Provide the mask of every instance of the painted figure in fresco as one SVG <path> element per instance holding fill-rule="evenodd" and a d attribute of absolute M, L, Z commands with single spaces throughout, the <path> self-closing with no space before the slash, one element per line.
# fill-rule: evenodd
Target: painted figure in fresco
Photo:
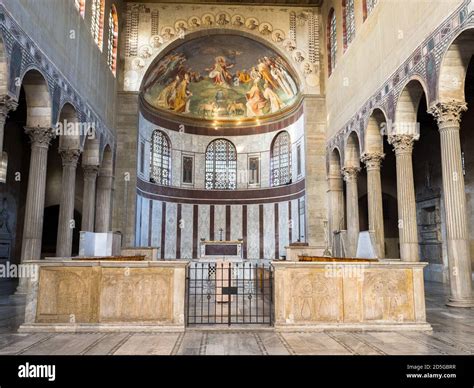
<path fill-rule="evenodd" d="M 284 47 L 286 50 L 291 52 L 295 50 L 296 49 L 296 45 L 293 41 L 289 40 L 288 40 L 284 42 Z"/>
<path fill-rule="evenodd" d="M 255 19 L 251 19 L 248 21 L 247 28 L 251 29 L 249 30 L 254 30 L 258 28 L 258 24 L 257 24 Z"/>
<path fill-rule="evenodd" d="M 291 88 L 286 79 L 279 68 L 275 65 L 271 65 L 271 69 L 270 72 L 272 76 L 276 81 L 285 94 L 289 97 L 293 97 L 294 95 Z"/>
<path fill-rule="evenodd" d="M 215 97 L 215 101 L 218 107 L 218 108 L 222 107 L 222 103 L 223 104 L 225 99 L 224 92 L 222 90 L 218 90 L 216 93 Z"/>
<path fill-rule="evenodd" d="M 247 83 L 251 81 L 252 79 L 250 75 L 246 70 L 247 69 L 244 69 L 240 71 L 237 71 L 237 76 L 240 84 L 241 83 Z"/>
<path fill-rule="evenodd" d="M 193 17 L 190 21 L 190 27 L 192 28 L 196 28 L 200 26 L 200 22 L 198 18 L 197 17 Z"/>
<path fill-rule="evenodd" d="M 259 72 L 256 67 L 252 67 L 251 72 L 250 70 L 250 75 L 251 79 L 255 81 L 256 80 L 260 80 L 261 78 L 261 76 Z"/>
<path fill-rule="evenodd" d="M 283 41 L 284 39 L 280 32 L 278 31 L 274 33 L 274 40 L 279 43 Z"/>
<path fill-rule="evenodd" d="M 233 20 L 233 25 L 237 27 L 241 27 L 244 24 L 241 17 L 240 16 L 236 16 L 234 22 Z"/>
<path fill-rule="evenodd" d="M 144 85 L 144 90 L 148 90 L 150 88 L 156 83 L 162 84 L 171 78 L 174 78 L 181 70 L 186 59 L 184 55 L 180 53 L 178 54 L 172 53 L 163 58 L 163 59 L 160 63 L 152 72 L 149 76 L 147 81 Z"/>
<path fill-rule="evenodd" d="M 174 37 L 174 33 L 172 32 L 171 28 L 168 27 L 164 29 L 162 33 L 162 37 L 165 41 L 169 41 L 170 40 Z"/>
<path fill-rule="evenodd" d="M 296 95 L 298 90 L 296 84 L 292 78 L 287 70 L 285 65 L 281 58 L 277 58 L 276 57 L 275 62 L 280 72 L 290 87 L 293 95 Z"/>
<path fill-rule="evenodd" d="M 295 53 L 294 60 L 299 63 L 303 62 L 305 58 L 304 57 L 300 51 L 298 51 Z"/>
<path fill-rule="evenodd" d="M 278 87 L 272 76 L 270 72 L 270 69 L 266 62 L 262 59 L 259 59 L 259 63 L 257 67 L 260 74 L 265 81 L 269 84 L 270 84 L 273 89 L 277 89 Z"/>
<path fill-rule="evenodd" d="M 272 33 L 271 29 L 270 29 L 268 24 L 264 24 L 262 27 L 261 31 L 259 32 L 263 35 L 267 36 L 271 34 Z"/>
<path fill-rule="evenodd" d="M 266 105 L 267 101 L 263 95 L 258 85 L 258 80 L 255 80 L 252 87 L 248 93 L 246 93 L 247 102 L 246 107 L 247 105 L 247 116 L 252 117 L 259 116 L 263 114 L 263 110 Z"/>
<path fill-rule="evenodd" d="M 190 81 L 189 76 L 186 72 L 184 77 L 177 86 L 176 95 L 174 101 L 173 110 L 180 113 L 189 113 L 189 104 L 192 93 L 187 89 Z"/>
<path fill-rule="evenodd" d="M 179 22 L 177 28 L 177 32 L 181 37 L 185 32 L 186 34 L 187 29 L 184 22 Z"/>
<path fill-rule="evenodd" d="M 167 109 L 171 109 L 172 110 L 174 106 L 174 102 L 176 95 L 176 89 L 178 85 L 179 81 L 179 77 L 177 75 L 176 78 L 161 91 L 156 101 L 156 106 Z"/>
<path fill-rule="evenodd" d="M 225 14 L 220 14 L 216 22 L 219 25 L 226 25 L 230 22 Z"/>
<path fill-rule="evenodd" d="M 264 83 L 264 90 L 263 95 L 269 102 L 270 100 L 270 109 L 271 113 L 273 113 L 277 112 L 283 108 L 284 104 L 281 100 L 279 96 L 270 88 L 268 83 Z"/>
<path fill-rule="evenodd" d="M 203 22 L 203 25 L 208 26 L 212 26 L 213 24 L 213 20 L 212 22 L 211 16 L 206 16 Z"/>
<path fill-rule="evenodd" d="M 228 86 L 232 80 L 232 76 L 228 70 L 234 66 L 233 64 L 226 64 L 226 60 L 223 56 L 219 56 L 215 58 L 215 62 L 213 67 L 205 70 L 209 72 L 209 78 L 213 80 L 214 84 L 221 86 Z"/>

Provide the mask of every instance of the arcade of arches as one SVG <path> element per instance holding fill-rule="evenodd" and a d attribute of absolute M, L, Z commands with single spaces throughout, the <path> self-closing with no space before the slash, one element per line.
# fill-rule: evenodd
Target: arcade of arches
<path fill-rule="evenodd" d="M 290 1 L 248 6 L 232 1 L 213 4 L 190 1 L 177 5 L 170 2 L 110 0 L 60 1 L 51 16 L 39 11 L 36 2 L 4 0 L 0 7 L 0 148 L 3 152 L 0 170 L 0 260 L 18 264 L 36 260 L 78 257 L 86 232 L 103 233 L 118 238 L 122 249 L 154 249 L 155 261 L 199 260 L 211 242 L 236 243 L 241 260 L 255 263 L 290 258 L 288 247 L 311 248 L 310 257 L 330 256 L 347 259 L 377 259 L 415 267 L 424 261 L 424 282 L 443 284 L 449 290 L 446 303 L 452 307 L 473 307 L 474 215 L 474 99 L 474 2 L 469 0 L 440 1 L 435 7 L 418 0 L 401 7 L 392 2 L 327 0 L 304 2 Z M 51 28 L 56 17 L 73 22 L 74 39 L 66 26 Z M 8 292 L 27 293 L 28 283 L 21 279 Z M 120 248 L 108 254 L 120 256 Z M 422 14 L 426 23 L 416 23 Z"/>

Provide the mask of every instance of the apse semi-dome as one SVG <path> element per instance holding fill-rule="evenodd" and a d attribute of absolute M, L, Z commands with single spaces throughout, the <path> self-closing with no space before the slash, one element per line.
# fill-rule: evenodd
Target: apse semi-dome
<path fill-rule="evenodd" d="M 241 35 L 221 34 L 223 35 L 204 36 L 189 40 L 162 55 L 148 70 L 141 88 L 142 97 L 148 109 L 157 112 L 206 121 L 236 123 L 261 120 L 278 117 L 290 111 L 298 100 L 299 92 L 295 78 L 287 62 L 275 51 L 261 43 Z"/>

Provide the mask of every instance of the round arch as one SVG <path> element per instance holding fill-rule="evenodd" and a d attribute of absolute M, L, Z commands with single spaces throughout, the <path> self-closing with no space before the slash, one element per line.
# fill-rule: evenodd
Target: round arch
<path fill-rule="evenodd" d="M 356 131 L 351 131 L 347 138 L 345 142 L 344 157 L 344 167 L 360 167 L 360 157 L 361 151 L 359 135 Z"/>
<path fill-rule="evenodd" d="M 462 31 L 452 40 L 443 56 L 441 61 L 439 78 L 438 83 L 438 99 L 445 102 L 452 100 L 463 102 L 465 101 L 465 80 L 470 60 L 474 52 L 474 28 L 470 28 Z"/>
<path fill-rule="evenodd" d="M 52 103 L 50 89 L 45 77 L 37 68 L 30 68 L 23 74 L 22 81 L 22 85 L 25 92 L 25 96 L 27 105 L 27 118 L 26 127 L 51 127 L 52 121 Z"/>

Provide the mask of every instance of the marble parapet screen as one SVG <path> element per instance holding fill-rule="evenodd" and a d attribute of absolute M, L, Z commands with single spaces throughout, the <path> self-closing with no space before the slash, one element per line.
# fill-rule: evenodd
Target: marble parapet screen
<path fill-rule="evenodd" d="M 25 322 L 18 331 L 163 331 L 170 330 L 177 331 L 184 330 L 185 277 L 187 261 L 168 261 L 164 262 L 150 261 L 135 262 L 85 261 L 75 261 L 66 260 L 59 262 L 35 261 L 28 264 L 38 266 L 38 279 L 30 279 L 25 314 Z"/>
<path fill-rule="evenodd" d="M 285 247 L 286 251 L 286 261 L 299 261 L 300 256 L 324 256 L 325 246 L 319 246 L 297 245 L 291 245 Z"/>
<path fill-rule="evenodd" d="M 130 256 L 143 255 L 145 256 L 145 260 L 156 261 L 158 260 L 159 254 L 159 247 L 125 247 L 121 249 L 121 255 L 124 256 Z"/>
<path fill-rule="evenodd" d="M 374 263 L 360 262 L 306 262 L 284 261 L 274 262 L 275 296 L 275 327 L 280 330 L 330 330 L 334 329 L 355 330 L 431 330 L 431 326 L 426 321 L 423 270 L 426 263 L 382 260 Z"/>

